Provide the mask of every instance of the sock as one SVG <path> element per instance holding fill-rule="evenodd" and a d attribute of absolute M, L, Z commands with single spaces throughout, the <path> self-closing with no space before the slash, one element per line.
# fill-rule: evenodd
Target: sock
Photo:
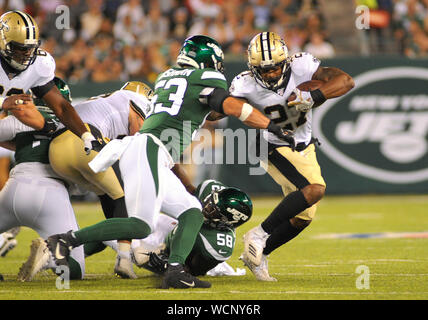
<path fill-rule="evenodd" d="M 84 251 L 85 257 L 88 257 L 94 254 L 98 253 L 102 251 L 106 248 L 106 245 L 104 243 L 100 242 L 90 242 L 84 244 Z"/>
<path fill-rule="evenodd" d="M 149 226 L 143 221 L 137 218 L 132 217 L 130 218 L 114 218 L 108 219 L 91 226 L 79 230 L 73 233 L 75 238 L 73 242 L 73 247 L 86 243 L 95 241 L 99 242 L 108 240 L 125 239 L 139 239 L 144 238 L 150 234 L 151 230 Z"/>
<path fill-rule="evenodd" d="M 306 209 L 310 207 L 307 202 L 302 192 L 300 190 L 291 193 L 286 196 L 272 212 L 265 220 L 261 225 L 264 231 L 270 234 L 272 234 L 276 227 L 287 221 Z"/>
<path fill-rule="evenodd" d="M 78 280 L 82 279 L 82 272 L 80 264 L 75 260 L 71 257 L 69 257 L 68 260 L 69 267 L 70 273 L 70 280 Z"/>
<path fill-rule="evenodd" d="M 130 254 L 131 248 L 131 243 L 125 242 L 118 242 L 118 252 L 117 250 L 118 256 L 119 256 L 124 259 L 126 259 L 130 260 L 131 258 Z"/>
<path fill-rule="evenodd" d="M 263 251 L 263 254 L 268 255 L 273 251 L 284 244 L 296 237 L 304 229 L 297 229 L 291 225 L 290 221 L 287 220 L 276 228 L 266 241 L 266 245 Z"/>
<path fill-rule="evenodd" d="M 80 263 L 71 257 L 69 257 L 68 260 L 68 265 L 69 269 L 68 276 L 68 280 L 79 280 L 83 279 L 83 274 Z M 54 261 L 52 258 L 48 265 L 48 268 L 52 269 L 53 272 L 59 276 L 67 277 L 63 270 L 58 270 L 59 272 L 56 271 L 58 267 Z"/>
<path fill-rule="evenodd" d="M 190 253 L 193 248 L 196 238 L 201 227 L 203 222 L 203 217 L 200 210 L 195 208 L 193 208 L 184 212 L 179 216 L 178 220 L 178 224 L 171 242 L 170 255 L 168 261 L 169 264 L 177 263 L 184 264 L 187 257 Z"/>
<path fill-rule="evenodd" d="M 104 215 L 106 219 L 110 219 L 110 218 L 114 217 L 114 209 L 115 207 L 114 200 L 110 198 L 107 194 L 102 195 L 98 196 Z"/>

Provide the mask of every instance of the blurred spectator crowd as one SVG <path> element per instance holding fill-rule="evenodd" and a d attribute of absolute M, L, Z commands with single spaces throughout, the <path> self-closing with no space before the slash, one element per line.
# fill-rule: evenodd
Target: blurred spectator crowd
<path fill-rule="evenodd" d="M 241 61 L 245 60 L 247 46 L 252 37 L 259 32 L 269 30 L 277 32 L 286 39 L 290 52 L 295 53 L 309 48 L 323 57 L 334 56 L 334 50 L 330 44 L 324 40 L 327 36 L 317 0 L 138 0 L 0 0 L 0 6 L 3 12 L 9 10 L 16 9 L 25 11 L 35 18 L 41 30 L 42 47 L 54 56 L 57 64 L 57 74 L 72 83 L 83 81 L 105 82 L 118 80 L 141 79 L 153 82 L 158 74 L 173 64 L 184 39 L 195 34 L 206 34 L 216 39 L 223 47 L 227 61 L 237 60 Z"/>
<path fill-rule="evenodd" d="M 334 57 L 337 53 L 330 40 L 321 7 L 324 0 L 116 0 L 0 0 L 0 8 L 2 12 L 15 9 L 26 11 L 35 18 L 41 30 L 42 46 L 55 57 L 57 64 L 57 74 L 72 83 L 83 81 L 103 82 L 120 80 L 141 79 L 153 82 L 158 74 L 173 64 L 184 39 L 195 34 L 207 34 L 220 42 L 226 55 L 226 61 L 244 61 L 248 44 L 251 38 L 259 32 L 268 30 L 276 32 L 284 38 L 291 54 L 301 51 L 307 51 L 322 59 Z M 367 43 L 367 47 L 360 52 L 366 55 L 374 53 L 397 53 L 411 57 L 428 57 L 428 0 L 355 0 L 355 4 L 367 6 L 370 10 L 371 20 L 370 28 L 362 33 L 361 44 Z M 375 42 L 374 48 L 369 48 L 369 39 Z"/>

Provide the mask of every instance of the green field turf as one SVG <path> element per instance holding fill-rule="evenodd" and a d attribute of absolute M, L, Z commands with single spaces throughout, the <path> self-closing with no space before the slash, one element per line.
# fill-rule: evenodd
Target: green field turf
<path fill-rule="evenodd" d="M 328 196 L 320 204 L 315 221 L 297 238 L 270 255 L 270 274 L 277 278 L 278 282 L 258 282 L 248 270 L 246 276 L 226 277 L 204 277 L 212 282 L 211 289 L 159 290 L 160 278 L 143 269 L 135 268 L 140 279 L 132 280 L 117 279 L 112 274 L 116 255 L 109 249 L 86 260 L 86 281 L 70 281 L 70 289 L 57 290 L 56 277 L 51 273 L 40 274 L 32 282 L 22 283 L 15 281 L 21 263 L 28 257 L 30 241 L 38 235 L 33 231 L 24 227 L 18 237 L 19 245 L 4 258 L 0 258 L 0 273 L 4 275 L 5 281 L 0 283 L 0 299 L 153 299 L 157 300 L 170 299 L 200 300 L 211 299 L 281 300 L 288 299 L 428 299 L 428 238 L 322 239 L 316 237 L 333 233 L 428 232 L 428 196 L 370 196 L 338 197 Z M 280 198 L 254 198 L 255 209 L 252 219 L 237 230 L 237 242 L 234 254 L 228 263 L 235 268 L 244 268 L 238 258 L 243 248 L 242 236 L 246 231 L 262 221 Z M 81 228 L 103 219 L 99 205 L 75 203 L 74 207 Z M 355 271 L 361 265 L 369 267 L 369 289 L 358 289 L 356 285 L 360 274 Z"/>

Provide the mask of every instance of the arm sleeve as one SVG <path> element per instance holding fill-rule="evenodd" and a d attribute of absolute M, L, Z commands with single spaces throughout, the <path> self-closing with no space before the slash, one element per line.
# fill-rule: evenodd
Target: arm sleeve
<path fill-rule="evenodd" d="M 9 141 L 15 138 L 15 137 L 18 133 L 23 132 L 34 131 L 34 129 L 30 127 L 25 125 L 18 120 L 14 117 L 12 115 L 0 120 L 0 141 Z"/>
<path fill-rule="evenodd" d="M 55 86 L 55 84 L 53 80 L 50 81 L 44 85 L 32 88 L 32 91 L 36 97 L 40 98 L 44 98 L 42 97 Z"/>

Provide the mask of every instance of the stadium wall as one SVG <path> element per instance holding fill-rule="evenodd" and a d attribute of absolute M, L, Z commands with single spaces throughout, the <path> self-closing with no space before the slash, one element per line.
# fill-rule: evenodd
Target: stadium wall
<path fill-rule="evenodd" d="M 411 60 L 398 57 L 378 57 L 374 58 L 348 58 L 327 60 L 323 62 L 323 66 L 334 66 L 344 70 L 354 77 L 357 86 L 349 93 L 343 97 L 330 100 L 314 111 L 313 124 L 314 136 L 320 140 L 317 155 L 327 186 L 327 194 L 363 194 L 426 193 L 428 189 L 428 145 L 427 141 L 428 121 L 428 60 Z M 257 167 L 247 161 L 247 165 L 237 164 L 209 165 L 205 166 L 199 176 L 221 179 L 224 183 L 238 187 L 252 194 L 278 194 L 281 190 L 268 175 L 249 175 L 249 169 Z M 122 83 L 112 82 L 110 83 L 82 83 L 70 85 L 73 94 L 74 102 L 84 98 L 115 90 L 121 87 Z M 246 69 L 246 63 L 228 63 L 226 67 L 226 76 L 230 84 L 234 76 Z M 228 119 L 226 126 L 235 130 L 244 127 L 237 119 Z M 243 152 L 235 149 L 235 160 Z"/>

